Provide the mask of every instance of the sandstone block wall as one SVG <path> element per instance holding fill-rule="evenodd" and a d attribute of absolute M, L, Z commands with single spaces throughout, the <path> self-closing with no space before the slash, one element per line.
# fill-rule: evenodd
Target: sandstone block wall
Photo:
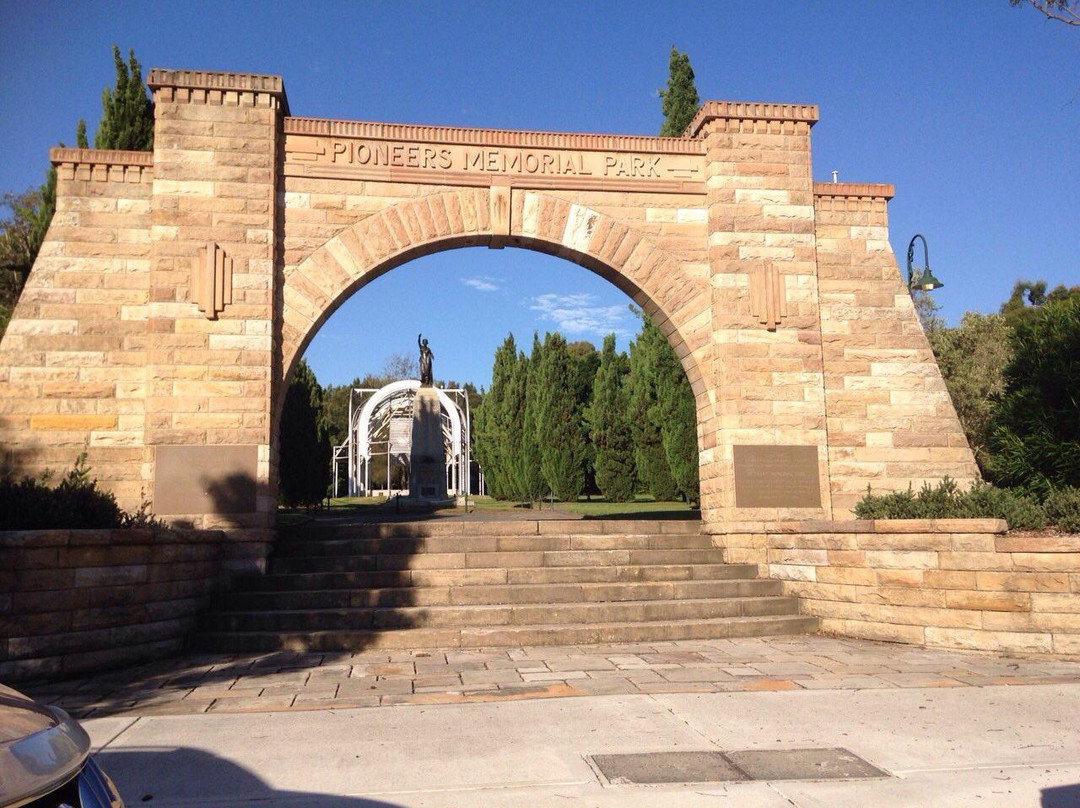
<path fill-rule="evenodd" d="M 687 133 L 705 141 L 709 256 L 712 293 L 712 338 L 715 352 L 714 379 L 717 419 L 716 450 L 711 467 L 702 471 L 702 489 L 718 496 L 724 520 L 816 518 L 831 516 L 822 372 L 821 337 L 814 240 L 814 213 L 810 153 L 810 128 L 817 119 L 816 106 L 705 102 Z M 734 449 L 735 445 L 800 445 L 817 447 L 821 508 L 739 508 L 734 489 Z M 752 285 L 757 282 L 776 291 L 775 312 L 755 311 Z"/>
<path fill-rule="evenodd" d="M 593 270 L 623 290 L 655 320 L 680 357 L 697 399 L 703 516 L 706 523 L 846 517 L 868 483 L 882 491 L 948 475 L 966 482 L 978 475 L 888 245 L 885 186 L 814 185 L 809 136 L 816 106 L 707 102 L 682 139 L 413 126 L 291 117 L 280 76 L 153 70 L 148 77 L 156 102 L 155 152 L 151 154 L 58 150 L 58 212 L 0 350 L 0 443 L 4 460 L 19 472 L 62 471 L 85 447 L 94 475 L 130 509 L 149 497 L 156 513 L 181 526 L 249 530 L 256 565 L 275 513 L 277 420 L 288 371 L 325 319 L 352 293 L 377 276 L 421 255 L 463 246 L 519 247 L 551 253 Z M 802 469 L 821 491 L 818 506 L 740 506 L 735 497 L 736 447 L 793 447 L 817 451 Z M 360 165 L 360 148 L 392 155 Z M 551 170 L 524 172 L 529 159 L 550 161 Z"/>
<path fill-rule="evenodd" d="M 150 475 L 144 441 L 148 301 L 150 237 L 150 203 L 153 174 L 152 154 L 53 148 L 50 156 L 57 168 L 57 208 L 37 260 L 0 344 L 0 465 L 34 475 L 50 469 L 60 476 L 85 449 L 94 474 L 124 501 L 135 506 L 149 495 Z"/>
<path fill-rule="evenodd" d="M 888 239 L 887 200 L 893 196 L 893 186 L 817 183 L 814 187 L 818 279 L 824 364 L 825 406 L 829 442 L 828 453 L 833 501 L 838 515 L 849 515 L 869 485 L 879 493 L 934 482 L 948 476 L 965 483 L 979 479 L 979 472 L 925 334 L 917 318 L 910 295 Z"/>
<path fill-rule="evenodd" d="M 825 522 L 782 525 L 731 525 L 732 531 L 714 536 L 715 545 L 726 548 L 725 561 L 759 564 L 760 575 L 783 580 L 785 592 L 799 597 L 802 611 L 820 617 L 823 630 L 841 635 L 930 646 L 1016 653 L 1040 653 L 1080 657 L 1080 536 L 1032 537 L 1006 535 L 1004 521 L 992 520 L 912 520 Z"/>
<path fill-rule="evenodd" d="M 280 78 L 267 76 L 223 76 L 195 71 L 151 71 L 147 80 L 155 99 L 155 172 L 151 202 L 150 349 L 146 436 L 155 464 L 177 469 L 176 478 L 165 480 L 156 468 L 156 484 L 191 489 L 192 496 L 173 503 L 166 512 L 174 519 L 199 527 L 233 526 L 262 529 L 271 525 L 276 502 L 271 479 L 271 417 L 269 403 L 280 364 L 276 360 L 277 192 L 281 118 L 288 113 Z M 194 305 L 192 279 L 208 247 L 219 250 L 231 264 L 226 306 L 212 317 Z M 190 463 L 172 451 L 173 447 L 226 447 L 235 447 L 221 455 L 237 460 L 239 480 L 216 479 L 212 450 L 199 456 L 201 477 L 182 473 Z M 210 491 L 209 499 L 195 495 L 197 489 Z M 221 501 L 242 500 L 228 506 Z"/>
<path fill-rule="evenodd" d="M 232 548 L 221 531 L 163 531 L 127 530 L 0 532 L 0 680 L 7 682 L 31 678 L 65 676 L 165 656 L 178 652 L 213 593 L 224 585 L 223 573 Z"/>

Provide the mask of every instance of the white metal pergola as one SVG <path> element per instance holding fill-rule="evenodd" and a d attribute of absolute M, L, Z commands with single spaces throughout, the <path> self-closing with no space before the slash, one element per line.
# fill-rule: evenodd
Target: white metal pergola
<path fill-rule="evenodd" d="M 349 428 L 345 442 L 333 448 L 334 493 L 339 492 L 340 466 L 343 461 L 347 464 L 347 496 L 387 496 L 408 490 L 407 482 L 401 490 L 392 487 L 391 465 L 395 457 L 410 455 L 413 401 L 420 384 L 418 380 L 403 380 L 391 383 L 381 388 L 354 388 L 350 391 L 349 412 Z M 470 431 L 471 419 L 467 392 L 460 389 L 435 389 L 442 406 L 443 435 L 446 458 L 447 490 L 450 495 L 470 495 Z M 372 459 L 386 456 L 387 488 L 374 490 L 371 478 Z"/>

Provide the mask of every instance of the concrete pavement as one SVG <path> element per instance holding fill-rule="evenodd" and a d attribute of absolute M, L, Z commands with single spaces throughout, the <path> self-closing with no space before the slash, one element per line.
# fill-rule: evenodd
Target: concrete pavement
<path fill-rule="evenodd" d="M 1080 683 L 973 687 L 638 694 L 366 709 L 92 718 L 84 722 L 100 750 L 99 759 L 116 781 L 128 804 L 171 808 L 211 806 L 264 806 L 268 808 L 344 808 L 573 805 L 605 807 L 730 805 L 748 808 L 960 806 L 1061 808 L 1080 805 Z M 889 774 L 883 779 L 823 782 L 791 781 L 640 786 L 607 784 L 589 760 L 591 755 L 689 750 L 795 749 L 842 746 Z"/>
<path fill-rule="evenodd" d="M 368 651 L 336 654 L 277 653 L 247 656 L 192 656 L 175 658 L 110 673 L 24 689 L 39 700 L 63 707 L 79 718 L 106 716 L 329 709 L 474 702 L 595 695 L 806 690 L 842 690 L 1080 683 L 1080 663 L 1048 659 L 1028 659 L 820 636 L 773 637 L 619 645 L 510 648 L 475 650 Z"/>

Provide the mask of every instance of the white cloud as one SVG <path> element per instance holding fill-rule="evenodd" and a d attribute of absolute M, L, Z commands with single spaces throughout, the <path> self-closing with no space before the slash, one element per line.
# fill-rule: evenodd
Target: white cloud
<path fill-rule="evenodd" d="M 462 283 L 478 291 L 485 292 L 497 291 L 500 287 L 499 283 L 499 279 L 487 276 L 475 276 L 461 279 Z"/>
<path fill-rule="evenodd" d="M 596 295 L 586 293 L 570 294 L 566 295 L 550 293 L 534 297 L 530 306 L 531 310 L 539 312 L 541 320 L 552 322 L 559 331 L 569 335 L 582 335 L 586 334 L 602 337 L 613 332 L 619 336 L 631 337 L 633 333 L 624 326 L 628 312 L 626 305 L 597 305 L 598 299 Z"/>

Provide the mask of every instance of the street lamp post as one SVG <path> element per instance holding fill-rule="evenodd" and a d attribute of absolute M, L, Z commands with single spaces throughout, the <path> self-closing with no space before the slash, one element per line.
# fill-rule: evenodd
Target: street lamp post
<path fill-rule="evenodd" d="M 907 251 L 907 280 L 909 291 L 932 291 L 945 285 L 939 281 L 931 274 L 928 256 L 928 249 L 925 237 L 917 233 L 910 241 Z M 915 246 L 916 239 L 921 240 L 924 254 L 924 263 L 921 274 L 917 274 L 921 268 L 913 266 Z"/>

